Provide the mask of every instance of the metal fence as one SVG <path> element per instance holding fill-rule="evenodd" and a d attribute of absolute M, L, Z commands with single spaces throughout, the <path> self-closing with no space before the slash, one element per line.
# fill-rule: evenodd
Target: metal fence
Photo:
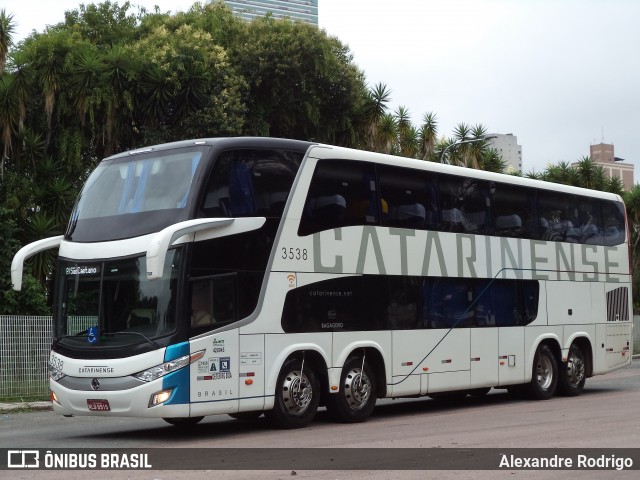
<path fill-rule="evenodd" d="M 51 342 L 52 318 L 39 316 L 0 316 L 0 399 L 31 397 L 48 397 L 48 359 Z M 95 323 L 95 317 L 77 317 L 70 320 L 68 328 L 69 332 L 78 332 Z M 640 354 L 640 316 L 634 316 L 634 334 L 633 350 L 634 354 Z"/>
<path fill-rule="evenodd" d="M 31 397 L 48 397 L 48 364 L 49 352 L 51 344 L 52 318 L 47 316 L 0 316 L 0 399 Z M 68 329 L 71 333 L 84 330 L 90 325 L 95 324 L 95 317 L 77 317 L 70 319 Z"/>
<path fill-rule="evenodd" d="M 39 316 L 0 316 L 0 399 L 11 398 L 46 396 L 48 391 L 48 359 L 51 342 L 52 318 Z"/>

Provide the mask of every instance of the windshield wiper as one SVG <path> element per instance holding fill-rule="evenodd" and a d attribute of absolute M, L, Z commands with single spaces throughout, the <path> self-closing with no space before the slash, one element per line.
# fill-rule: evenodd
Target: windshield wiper
<path fill-rule="evenodd" d="M 85 336 L 88 334 L 88 330 L 84 330 L 86 331 L 79 332 L 75 334 L 69 335 L 64 335 L 59 337 L 54 340 L 53 345 L 56 346 L 60 343 L 61 340 L 70 338 L 73 339 L 79 339 L 76 337 Z"/>
<path fill-rule="evenodd" d="M 107 336 L 130 335 L 136 335 L 141 337 L 147 342 L 156 348 L 161 348 L 160 345 L 143 334 L 138 332 L 133 332 L 119 331 L 121 332 L 116 332 L 102 333 L 101 335 Z M 65 335 L 58 338 L 53 342 L 53 345 L 56 346 L 64 339 L 72 339 L 77 340 L 82 336 L 87 336 L 88 330 L 71 335 Z"/>
<path fill-rule="evenodd" d="M 149 343 L 156 348 L 160 348 L 160 345 L 159 345 L 154 341 L 150 339 L 142 333 L 130 331 L 129 332 L 125 331 L 118 331 L 120 332 L 115 332 L 103 333 L 102 335 L 108 336 L 129 335 L 136 335 L 141 337 Z"/>

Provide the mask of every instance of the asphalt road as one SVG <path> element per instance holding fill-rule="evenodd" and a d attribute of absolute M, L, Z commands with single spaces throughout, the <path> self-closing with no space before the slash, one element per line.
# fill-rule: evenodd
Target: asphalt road
<path fill-rule="evenodd" d="M 213 455 L 221 448 L 286 448 L 293 452 L 302 448 L 434 448 L 443 449 L 513 448 L 556 449 L 569 448 L 588 449 L 640 448 L 640 361 L 636 360 L 631 366 L 608 375 L 589 379 L 582 395 L 574 398 L 555 397 L 547 401 L 531 401 L 514 399 L 503 390 L 493 390 L 488 396 L 453 402 L 428 399 L 388 400 L 380 401 L 371 418 L 365 423 L 352 425 L 336 424 L 322 410 L 310 427 L 286 431 L 275 429 L 262 418 L 252 422 L 239 421 L 226 416 L 208 417 L 190 431 L 182 431 L 157 419 L 143 419 L 84 417 L 64 418 L 48 412 L 13 413 L 0 415 L 0 448 L 123 448 L 136 449 L 157 447 L 168 448 L 205 448 Z M 377 478 L 564 478 L 639 478 L 638 471 L 605 472 L 596 470 L 534 471 L 511 470 L 491 471 L 412 471 L 364 470 L 298 471 L 269 469 L 260 471 L 165 471 L 91 472 L 91 478 L 288 478 L 292 476 L 303 478 L 368 479 Z M 22 472 L 10 478 L 86 478 L 86 472 Z M 383 456 L 375 466 L 385 465 Z"/>

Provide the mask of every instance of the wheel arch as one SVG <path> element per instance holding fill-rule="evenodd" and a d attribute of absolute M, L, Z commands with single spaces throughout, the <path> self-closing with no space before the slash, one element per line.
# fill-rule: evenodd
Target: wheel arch
<path fill-rule="evenodd" d="M 585 364 L 585 376 L 588 378 L 593 376 L 593 346 L 591 340 L 587 334 L 582 333 L 578 333 L 569 340 L 567 350 L 574 344 L 579 347 L 582 352 L 584 356 Z M 562 360 L 567 357 L 563 356 Z"/>
<path fill-rule="evenodd" d="M 556 358 L 556 362 L 559 367 L 562 361 L 562 352 L 560 339 L 555 335 L 547 335 L 545 336 L 541 336 L 531 343 L 530 349 L 528 353 L 525 372 L 525 383 L 532 381 L 532 372 L 533 364 L 537 350 L 541 345 L 545 345 L 549 347 L 553 353 L 554 357 Z"/>
<path fill-rule="evenodd" d="M 312 344 L 298 344 L 282 351 L 273 362 L 267 377 L 266 390 L 267 397 L 275 395 L 275 390 L 278 377 L 283 366 L 291 359 L 296 359 L 301 361 L 304 357 L 305 367 L 309 365 L 315 372 L 318 376 L 322 386 L 327 384 L 327 373 L 329 364 L 326 353 L 318 345 Z"/>
<path fill-rule="evenodd" d="M 376 396 L 379 398 L 385 398 L 387 391 L 386 366 L 379 345 L 373 344 L 363 344 L 349 350 L 344 349 L 346 353 L 339 364 L 341 365 L 340 372 L 349 359 L 354 358 L 361 358 L 364 353 L 366 361 L 372 368 L 374 372 L 376 384 Z"/>

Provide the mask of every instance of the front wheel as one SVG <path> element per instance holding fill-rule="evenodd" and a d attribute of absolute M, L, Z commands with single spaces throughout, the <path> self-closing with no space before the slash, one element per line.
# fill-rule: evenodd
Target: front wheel
<path fill-rule="evenodd" d="M 329 395 L 327 401 L 327 410 L 336 420 L 349 423 L 355 423 L 364 421 L 370 416 L 375 406 L 376 400 L 376 387 L 375 378 L 371 369 L 368 364 L 364 363 L 362 358 L 352 358 L 346 362 L 342 371 L 340 387 L 338 393 Z"/>
<path fill-rule="evenodd" d="M 304 367 L 301 360 L 288 360 L 282 368 L 276 384 L 275 401 L 273 410 L 267 412 L 267 416 L 279 426 L 287 429 L 304 427 L 312 421 L 316 414 L 319 403 L 319 383 L 315 374 L 309 366 Z"/>
<path fill-rule="evenodd" d="M 561 393 L 568 396 L 578 396 L 582 391 L 586 381 L 586 366 L 585 357 L 579 346 L 573 344 L 570 348 L 567 363 L 561 365 L 559 377 L 558 388 Z"/>
<path fill-rule="evenodd" d="M 552 397 L 555 393 L 558 381 L 558 369 L 555 357 L 551 349 L 546 345 L 540 345 L 537 350 L 534 359 L 532 370 L 532 377 L 531 381 L 527 386 L 527 393 L 531 398 L 539 400 L 546 400 Z"/>

